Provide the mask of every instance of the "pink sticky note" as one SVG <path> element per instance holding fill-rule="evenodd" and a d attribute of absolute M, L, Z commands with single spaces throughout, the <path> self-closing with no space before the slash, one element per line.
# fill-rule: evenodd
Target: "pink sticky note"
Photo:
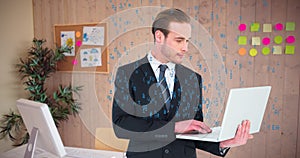
<path fill-rule="evenodd" d="M 245 31 L 246 29 L 246 24 L 240 24 L 239 27 L 240 32 L 241 31 Z"/>
<path fill-rule="evenodd" d="M 283 30 L 283 24 L 282 23 L 278 23 L 275 25 L 275 29 L 279 31 Z"/>
<path fill-rule="evenodd" d="M 78 63 L 77 59 L 74 59 L 72 62 L 73 65 L 77 65 Z"/>
<path fill-rule="evenodd" d="M 79 39 L 76 43 L 76 46 L 80 47 L 82 44 L 82 43 Z"/>
<path fill-rule="evenodd" d="M 263 38 L 262 42 L 265 46 L 266 45 L 270 44 L 270 38 L 266 37 L 264 38 Z"/>
<path fill-rule="evenodd" d="M 289 43 L 294 43 L 295 41 L 295 37 L 293 36 L 289 36 L 286 38 L 286 42 Z"/>

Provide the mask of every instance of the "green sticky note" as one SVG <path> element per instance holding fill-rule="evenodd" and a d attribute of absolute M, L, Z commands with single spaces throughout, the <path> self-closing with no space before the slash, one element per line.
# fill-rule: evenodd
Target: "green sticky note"
<path fill-rule="evenodd" d="M 263 32 L 272 32 L 272 24 L 263 24 Z"/>
<path fill-rule="evenodd" d="M 246 45 L 247 43 L 247 36 L 239 36 L 238 40 L 238 44 L 241 45 Z"/>
<path fill-rule="evenodd" d="M 287 22 L 286 25 L 286 31 L 295 31 L 295 22 Z"/>
<path fill-rule="evenodd" d="M 274 42 L 277 44 L 281 44 L 283 40 L 282 36 L 279 35 L 274 37 Z"/>
<path fill-rule="evenodd" d="M 282 54 L 282 47 L 280 46 L 273 46 L 273 54 Z"/>
<path fill-rule="evenodd" d="M 252 37 L 252 45 L 260 45 L 261 44 L 260 40 L 261 42 L 260 37 Z"/>
<path fill-rule="evenodd" d="M 250 32 L 258 32 L 260 28 L 260 24 L 258 23 L 252 23 L 251 26 L 250 30 L 252 31 Z"/>
<path fill-rule="evenodd" d="M 290 45 L 286 45 L 285 50 L 285 54 L 293 55 L 295 50 L 295 46 Z"/>
<path fill-rule="evenodd" d="M 269 55 L 270 53 L 270 48 L 268 47 L 264 47 L 262 50 L 262 54 L 265 55 Z"/>

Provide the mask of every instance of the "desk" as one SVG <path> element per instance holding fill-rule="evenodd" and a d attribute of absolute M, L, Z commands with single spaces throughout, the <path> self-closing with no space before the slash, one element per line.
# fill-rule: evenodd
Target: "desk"
<path fill-rule="evenodd" d="M 102 150 L 98 150 L 79 148 L 69 147 L 65 147 L 67 154 L 64 158 L 126 158 L 125 153 L 123 152 L 106 151 Z M 0 154 L 0 157 L 3 158 L 21 158 L 25 155 L 24 154 L 26 148 L 26 144 L 22 146 L 18 147 L 8 151 Z M 38 148 L 36 148 L 34 158 L 58 158 L 58 157 L 42 149 Z"/>

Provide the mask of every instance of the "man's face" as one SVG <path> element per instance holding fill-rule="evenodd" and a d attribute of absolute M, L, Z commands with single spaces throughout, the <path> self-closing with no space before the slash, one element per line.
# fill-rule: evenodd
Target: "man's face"
<path fill-rule="evenodd" d="M 189 40 L 191 37 L 191 25 L 188 23 L 183 23 L 171 22 L 169 25 L 169 33 L 167 37 L 165 37 L 161 44 L 161 54 L 164 61 L 160 61 L 163 62 L 172 62 L 178 64 L 182 63 L 185 54 L 187 53 L 188 49 L 188 44 Z"/>

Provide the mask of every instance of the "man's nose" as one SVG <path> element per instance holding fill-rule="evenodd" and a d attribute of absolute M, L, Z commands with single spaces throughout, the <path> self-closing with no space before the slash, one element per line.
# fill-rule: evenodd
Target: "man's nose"
<path fill-rule="evenodd" d="M 188 50 L 188 42 L 186 40 L 183 44 L 182 49 L 183 52 L 187 52 Z"/>

